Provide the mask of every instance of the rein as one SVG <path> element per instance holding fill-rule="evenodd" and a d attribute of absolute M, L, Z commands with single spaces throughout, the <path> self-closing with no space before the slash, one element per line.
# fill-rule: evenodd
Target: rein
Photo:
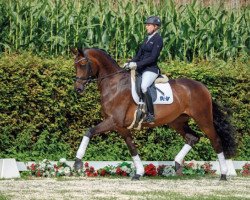
<path fill-rule="evenodd" d="M 107 75 L 105 76 L 93 79 L 93 81 L 97 81 L 100 80 L 100 82 L 105 79 L 109 77 L 113 76 L 117 74 L 126 72 L 126 70 L 122 69 L 118 71 Z"/>

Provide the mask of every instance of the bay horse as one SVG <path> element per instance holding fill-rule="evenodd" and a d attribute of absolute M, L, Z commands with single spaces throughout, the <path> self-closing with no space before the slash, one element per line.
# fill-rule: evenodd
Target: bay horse
<path fill-rule="evenodd" d="M 74 166 L 75 170 L 80 170 L 83 166 L 82 159 L 84 155 L 90 139 L 94 135 L 109 131 L 117 131 L 125 141 L 131 154 L 136 169 L 136 173 L 131 180 L 139 180 L 144 173 L 144 168 L 132 138 L 131 132 L 128 128 L 133 120 L 135 111 L 137 106 L 132 97 L 131 92 L 131 76 L 129 72 L 121 68 L 117 63 L 108 53 L 103 50 L 95 48 L 87 48 L 85 49 L 70 49 L 75 56 L 74 63 L 76 71 L 76 80 L 74 84 L 75 90 L 79 93 L 83 93 L 86 85 L 91 81 L 96 80 L 101 98 L 101 107 L 104 120 L 100 123 L 87 131 L 82 140 L 76 155 Z M 207 88 L 201 83 L 197 81 L 185 78 L 180 78 L 169 80 L 173 93 L 173 103 L 166 105 L 154 105 L 155 115 L 155 120 L 153 124 L 143 123 L 141 127 L 147 127 L 152 128 L 158 126 L 167 125 L 172 128 L 184 138 L 185 144 L 175 158 L 175 163 L 176 173 L 182 175 L 183 161 L 184 157 L 199 140 L 199 136 L 189 127 L 188 122 L 190 118 L 194 119 L 198 126 L 209 139 L 214 149 L 218 156 L 221 172 L 220 180 L 227 180 L 226 177 L 228 170 L 225 158 L 233 157 L 236 151 L 236 146 L 233 128 L 218 105 L 213 100 Z"/>

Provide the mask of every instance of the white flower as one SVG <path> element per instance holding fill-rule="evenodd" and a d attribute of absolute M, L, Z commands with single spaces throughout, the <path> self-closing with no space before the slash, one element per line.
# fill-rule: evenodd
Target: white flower
<path fill-rule="evenodd" d="M 48 177 L 50 177 L 50 175 L 49 171 L 45 171 L 43 175 L 43 176 Z"/>
<path fill-rule="evenodd" d="M 122 170 L 126 172 L 127 168 L 127 166 L 122 166 L 121 169 Z"/>
<path fill-rule="evenodd" d="M 47 166 L 48 169 L 54 169 L 54 167 L 50 162 Z"/>
<path fill-rule="evenodd" d="M 46 165 L 47 164 L 42 162 L 39 166 L 39 169 L 44 170 L 46 166 Z"/>
<path fill-rule="evenodd" d="M 61 163 L 66 163 L 66 158 L 62 158 L 58 161 Z"/>
<path fill-rule="evenodd" d="M 49 174 L 53 177 L 57 176 L 56 175 L 56 172 L 54 171 L 53 171 Z"/>
<path fill-rule="evenodd" d="M 63 174 L 64 172 L 64 168 L 62 167 L 61 166 L 58 170 L 59 175 L 60 174 Z"/>
<path fill-rule="evenodd" d="M 164 167 L 164 169 L 162 175 L 165 176 L 174 176 L 175 175 L 175 171 L 171 166 L 168 166 Z"/>
<path fill-rule="evenodd" d="M 115 174 L 116 172 L 116 168 L 114 168 L 110 170 L 111 174 Z"/>
<path fill-rule="evenodd" d="M 122 166 L 121 169 L 122 170 L 126 172 L 126 173 L 130 173 L 131 171 L 131 169 L 126 166 Z"/>
<path fill-rule="evenodd" d="M 70 167 L 65 167 L 64 170 L 65 175 L 70 175 L 71 169 L 70 171 Z"/>

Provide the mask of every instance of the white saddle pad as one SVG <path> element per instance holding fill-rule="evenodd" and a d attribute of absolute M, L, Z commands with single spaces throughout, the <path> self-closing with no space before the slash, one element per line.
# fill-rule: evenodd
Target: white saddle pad
<path fill-rule="evenodd" d="M 166 83 L 159 83 L 155 84 L 155 85 L 160 91 L 157 90 L 157 97 L 153 104 L 171 104 L 173 101 L 173 95 L 171 87 L 169 83 L 168 82 Z M 132 96 L 136 104 L 144 104 L 144 102 L 140 101 L 139 100 L 139 96 L 137 94 L 135 87 L 135 81 L 133 76 L 131 74 L 131 83 L 132 89 L 131 87 L 132 95 Z M 162 91 L 163 93 L 163 94 L 161 93 Z"/>

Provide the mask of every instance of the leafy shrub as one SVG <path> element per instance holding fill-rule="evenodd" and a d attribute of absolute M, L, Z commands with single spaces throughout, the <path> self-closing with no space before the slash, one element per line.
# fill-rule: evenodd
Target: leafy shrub
<path fill-rule="evenodd" d="M 0 56 L 0 158 L 14 157 L 18 160 L 42 160 L 46 158 L 53 160 L 57 160 L 62 157 L 73 159 L 83 136 L 88 128 L 98 124 L 102 119 L 100 109 L 100 96 L 94 83 L 88 86 L 83 96 L 78 95 L 74 92 L 73 83 L 74 71 L 72 58 L 68 59 L 61 57 L 51 59 L 38 57 L 28 53 Z M 224 106 L 230 109 L 232 116 L 232 123 L 237 129 L 238 153 L 235 159 L 242 160 L 250 160 L 250 147 L 249 98 L 248 94 L 249 88 L 248 82 L 249 76 L 249 60 L 243 57 L 235 61 L 224 62 L 220 60 L 202 61 L 197 60 L 192 63 L 186 63 L 178 61 L 174 61 L 161 63 L 162 71 L 168 73 L 170 78 L 185 77 L 192 78 L 202 82 L 209 88 L 214 99 L 221 101 Z M 147 130 L 135 131 L 134 136 L 142 160 L 173 160 L 184 144 L 184 140 L 172 130 L 165 126 Z M 124 141 L 116 132 L 96 136 L 91 140 L 85 155 L 85 160 L 130 160 L 131 157 Z M 217 157 L 209 141 L 191 120 L 190 125 L 202 137 L 200 141 L 187 156 L 185 160 L 213 160 Z"/>

